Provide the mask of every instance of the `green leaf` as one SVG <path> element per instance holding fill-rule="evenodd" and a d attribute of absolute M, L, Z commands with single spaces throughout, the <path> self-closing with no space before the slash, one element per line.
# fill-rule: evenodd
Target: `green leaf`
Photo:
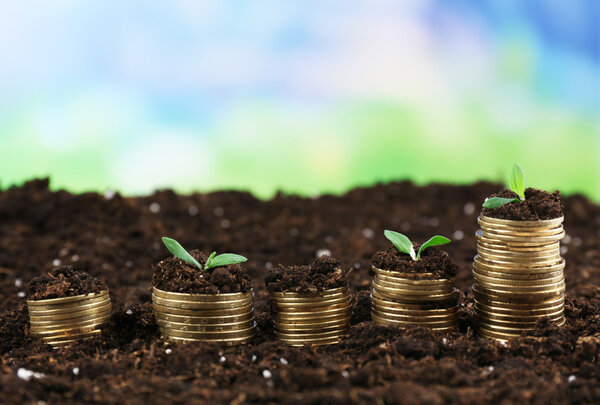
<path fill-rule="evenodd" d="M 211 264 L 213 260 L 214 256 L 215 258 L 216 253 L 217 252 L 213 251 L 206 261 L 205 264 L 205 269 L 207 269 L 212 267 Z"/>
<path fill-rule="evenodd" d="M 416 258 L 418 261 L 419 259 L 422 251 L 427 248 L 433 246 L 437 246 L 447 244 L 451 242 L 451 240 L 443 236 L 439 235 L 435 235 L 423 244 L 421 246 L 418 251 Z"/>
<path fill-rule="evenodd" d="M 416 260 L 415 252 L 411 241 L 404 235 L 394 231 L 389 230 L 385 230 L 384 233 L 385 237 L 401 252 L 410 255 L 413 260 Z"/>
<path fill-rule="evenodd" d="M 210 262 L 205 265 L 205 269 L 213 268 L 222 266 L 226 266 L 230 264 L 241 263 L 246 262 L 247 258 L 243 256 L 235 254 L 228 253 L 224 253 L 216 256 Z M 213 256 L 211 254 L 211 259 Z"/>
<path fill-rule="evenodd" d="M 197 267 L 202 270 L 201 264 L 184 249 L 176 240 L 166 237 L 162 237 L 162 241 L 170 252 L 177 257 Z"/>
<path fill-rule="evenodd" d="M 513 167 L 512 174 L 509 184 L 510 189 L 514 192 L 519 196 L 521 200 L 525 200 L 525 196 L 524 193 L 525 189 L 524 184 L 524 173 L 521 167 L 518 163 L 515 163 Z"/>
<path fill-rule="evenodd" d="M 494 209 L 513 202 L 518 202 L 522 201 L 518 198 L 509 198 L 495 197 L 491 197 L 493 198 L 488 198 L 482 205 L 483 208 Z"/>

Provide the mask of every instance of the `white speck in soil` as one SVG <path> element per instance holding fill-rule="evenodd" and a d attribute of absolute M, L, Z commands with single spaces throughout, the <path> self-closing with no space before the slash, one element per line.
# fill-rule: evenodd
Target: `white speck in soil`
<path fill-rule="evenodd" d="M 374 239 L 375 236 L 375 232 L 370 228 L 365 228 L 364 230 L 363 228 L 362 234 L 365 238 L 370 239 Z"/>
<path fill-rule="evenodd" d="M 400 226 L 401 230 L 405 232 L 410 230 L 411 228 L 411 224 L 408 222 L 402 222 Z"/>
<path fill-rule="evenodd" d="M 456 240 L 462 240 L 464 238 L 464 234 L 463 231 L 459 230 L 458 230 L 453 233 L 453 239 Z"/>
<path fill-rule="evenodd" d="M 265 268 L 268 269 L 272 268 L 272 263 L 270 262 L 266 262 L 265 264 Z"/>
<path fill-rule="evenodd" d="M 106 190 L 103 195 L 103 196 L 106 200 L 110 200 L 114 198 L 115 194 L 116 194 L 115 191 L 111 190 Z"/>
<path fill-rule="evenodd" d="M 332 236 L 326 236 L 324 239 L 325 243 L 327 244 L 331 244 L 333 241 L 334 240 Z"/>
<path fill-rule="evenodd" d="M 571 383 L 575 381 L 576 380 L 576 376 L 574 375 L 570 375 L 568 378 L 568 382 Z"/>
<path fill-rule="evenodd" d="M 447 338 L 443 338 L 442 341 L 443 344 L 447 344 L 448 340 L 447 342 Z"/>
<path fill-rule="evenodd" d="M 252 362 L 256 362 L 257 358 L 257 357 L 256 355 L 252 355 L 251 360 Z"/>
<path fill-rule="evenodd" d="M 21 297 L 22 298 L 26 296 L 25 292 L 21 291 L 17 293 L 18 297 Z"/>
<path fill-rule="evenodd" d="M 39 379 L 44 377 L 46 376 L 42 373 L 36 372 L 23 368 L 19 368 L 17 372 L 17 376 L 22 379 L 26 381 L 28 381 L 32 378 Z"/>
<path fill-rule="evenodd" d="M 221 356 L 219 359 L 219 362 L 224 363 L 226 361 L 226 357 L 225 356 Z"/>
<path fill-rule="evenodd" d="M 331 256 L 331 251 L 327 249 L 320 249 L 316 251 L 316 256 L 317 258 L 325 255 L 327 256 Z"/>
<path fill-rule="evenodd" d="M 565 244 L 569 244 L 571 243 L 571 239 L 572 239 L 570 235 L 569 234 L 565 234 L 565 235 L 562 240 L 561 243 Z"/>
<path fill-rule="evenodd" d="M 507 346 L 507 342 L 505 341 L 500 341 L 500 344 L 505 347 Z"/>
<path fill-rule="evenodd" d="M 52 263 L 53 266 L 56 267 L 60 266 L 61 264 L 61 260 L 59 259 L 54 259 Z"/>
<path fill-rule="evenodd" d="M 283 358 L 281 358 L 280 361 L 282 364 L 287 365 L 288 363 L 287 359 Z"/>
<path fill-rule="evenodd" d="M 101 238 L 101 242 L 105 244 L 111 243 L 109 242 L 111 241 L 110 237 L 106 236 L 104 236 Z"/>
<path fill-rule="evenodd" d="M 466 215 L 470 215 L 474 214 L 475 210 L 475 206 L 473 203 L 469 202 L 464 205 L 463 210 Z"/>
<path fill-rule="evenodd" d="M 356 262 L 355 264 L 354 262 L 353 268 L 357 270 L 361 267 L 360 263 Z"/>
<path fill-rule="evenodd" d="M 436 217 L 434 217 L 429 219 L 429 226 L 434 227 L 440 226 L 439 225 L 439 219 Z"/>
<path fill-rule="evenodd" d="M 349 378 L 350 376 L 349 372 L 345 370 L 344 369 L 341 373 L 341 375 L 345 378 Z"/>
<path fill-rule="evenodd" d="M 155 214 L 160 212 L 161 208 L 160 204 L 155 202 L 153 202 L 149 205 L 149 209 L 152 213 L 156 213 Z"/>
<path fill-rule="evenodd" d="M 129 308 L 126 312 L 127 315 L 132 315 L 133 313 L 134 312 L 130 309 Z"/>
<path fill-rule="evenodd" d="M 46 402 L 42 400 L 38 400 L 37 405 L 46 405 Z"/>
<path fill-rule="evenodd" d="M 102 269 L 107 270 L 111 267 L 110 266 L 108 263 L 103 263 L 102 265 Z"/>
<path fill-rule="evenodd" d="M 74 367 L 72 370 L 72 372 L 75 376 L 79 375 L 79 371 L 80 371 L 79 367 Z"/>
<path fill-rule="evenodd" d="M 224 214 L 224 209 L 221 207 L 219 206 L 215 208 L 213 212 L 214 212 L 214 215 L 218 217 L 222 217 Z"/>
<path fill-rule="evenodd" d="M 16 278 L 18 279 L 15 279 L 14 285 L 17 287 L 21 287 L 22 285 L 22 280 L 20 278 Z"/>
<path fill-rule="evenodd" d="M 574 247 L 578 247 L 582 245 L 582 239 L 579 237 L 574 237 L 573 240 L 573 245 Z"/>
<path fill-rule="evenodd" d="M 493 366 L 489 366 L 488 369 L 488 371 L 493 372 L 494 371 L 494 367 Z"/>
<path fill-rule="evenodd" d="M 188 213 L 190 216 L 194 216 L 198 214 L 199 210 L 197 206 L 193 205 L 188 208 Z"/>
<path fill-rule="evenodd" d="M 293 237 L 297 236 L 299 232 L 297 228 L 293 227 L 289 229 L 289 235 Z"/>
<path fill-rule="evenodd" d="M 264 378 L 267 379 L 271 378 L 272 376 L 272 372 L 271 374 L 270 370 L 266 369 L 262 372 Z"/>
<path fill-rule="evenodd" d="M 171 354 L 172 353 L 172 349 L 168 348 L 165 350 L 166 355 L 167 354 Z"/>
<path fill-rule="evenodd" d="M 127 266 L 125 267 L 131 268 L 133 266 L 133 262 L 129 260 L 127 261 L 126 261 L 125 265 Z"/>
<path fill-rule="evenodd" d="M 160 249 L 160 243 L 156 242 L 154 242 L 153 245 L 153 249 L 158 250 Z"/>
<path fill-rule="evenodd" d="M 62 248 L 59 252 L 59 257 L 63 257 L 68 255 L 69 251 L 70 250 L 66 248 Z"/>
<path fill-rule="evenodd" d="M 560 250 L 560 254 L 563 255 L 564 255 L 568 252 L 568 248 L 565 246 L 561 246 Z"/>
<path fill-rule="evenodd" d="M 71 259 L 74 262 L 78 262 L 80 259 L 79 255 L 76 254 L 72 256 Z"/>
<path fill-rule="evenodd" d="M 223 219 L 220 224 L 222 228 L 226 229 L 230 227 L 231 223 L 229 220 L 225 219 Z"/>

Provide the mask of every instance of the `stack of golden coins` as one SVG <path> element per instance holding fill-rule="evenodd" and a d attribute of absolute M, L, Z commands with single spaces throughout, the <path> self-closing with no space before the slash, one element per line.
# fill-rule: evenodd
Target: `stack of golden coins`
<path fill-rule="evenodd" d="M 225 346 L 239 345 L 249 342 L 256 332 L 252 300 L 253 292 L 218 294 L 193 294 L 169 292 L 154 288 L 152 296 L 154 315 L 162 335 L 173 340 L 182 341 L 205 341 L 218 343 Z"/>
<path fill-rule="evenodd" d="M 374 322 L 381 325 L 405 326 L 412 325 L 428 327 L 435 330 L 451 330 L 456 329 L 458 322 L 458 310 L 457 293 L 454 287 L 454 279 L 433 279 L 423 278 L 419 279 L 407 278 L 409 274 L 379 269 L 373 266 L 375 277 L 372 284 L 373 288 L 371 296 L 372 302 L 371 316 Z M 433 277 L 433 273 L 420 274 L 424 277 Z"/>
<path fill-rule="evenodd" d="M 342 288 L 329 289 L 317 294 L 303 294 L 291 292 L 272 292 L 272 315 L 274 320 L 275 334 L 277 338 L 293 346 L 301 346 L 308 343 L 315 345 L 322 345 L 338 343 L 347 332 L 350 325 L 351 310 L 350 305 L 350 297 L 347 286 Z"/>
<path fill-rule="evenodd" d="M 88 339 L 101 332 L 101 325 L 111 317 L 111 303 L 108 290 L 98 293 L 94 293 L 69 297 L 37 300 L 27 300 L 30 322 L 30 332 L 31 336 L 37 337 L 54 347 L 68 346 L 80 340 Z"/>
<path fill-rule="evenodd" d="M 560 241 L 565 234 L 562 224 L 563 217 L 549 220 L 529 221 L 508 220 L 479 216 L 478 221 L 481 228 L 476 234 L 477 250 L 473 265 L 475 309 L 478 320 L 480 335 L 503 341 L 517 336 L 533 328 L 538 319 L 546 316 L 558 325 L 564 324 L 564 297 L 565 285 L 563 271 L 566 263 L 560 254 Z"/>

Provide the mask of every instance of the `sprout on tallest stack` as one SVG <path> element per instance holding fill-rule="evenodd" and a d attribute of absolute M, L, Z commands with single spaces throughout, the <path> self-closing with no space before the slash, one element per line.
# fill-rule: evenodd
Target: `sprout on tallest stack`
<path fill-rule="evenodd" d="M 562 209 L 559 192 L 549 193 L 531 188 L 525 189 L 523 170 L 515 163 L 510 182 L 510 190 L 505 190 L 484 201 L 482 212 L 478 220 L 481 229 L 476 233 L 477 251 L 473 265 L 475 307 L 480 335 L 500 340 L 507 340 L 533 328 L 538 319 L 547 317 L 558 326 L 564 324 L 564 293 L 565 287 L 563 271 L 565 262 L 560 255 L 560 240 L 564 237 Z"/>

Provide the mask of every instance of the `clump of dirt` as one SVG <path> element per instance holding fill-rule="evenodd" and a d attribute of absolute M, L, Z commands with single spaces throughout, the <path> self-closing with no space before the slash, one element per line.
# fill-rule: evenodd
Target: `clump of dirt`
<path fill-rule="evenodd" d="M 407 254 L 400 252 L 396 247 L 389 247 L 388 249 L 377 252 L 372 259 L 373 266 L 379 269 L 399 272 L 404 273 L 406 278 L 415 279 L 445 279 L 454 278 L 458 272 L 458 268 L 445 251 L 432 247 L 425 249 L 421 252 L 419 260 L 415 261 Z M 414 247 L 417 252 L 420 246 Z"/>
<path fill-rule="evenodd" d="M 194 266 L 174 256 L 161 261 L 153 267 L 154 272 L 152 281 L 152 285 L 157 288 L 165 291 L 196 294 L 209 294 L 230 293 L 247 292 L 251 290 L 252 286 L 250 275 L 240 264 L 233 264 L 211 268 L 206 270 L 201 270 Z M 189 252 L 203 267 L 207 259 L 209 257 L 199 250 L 193 250 Z"/>
<path fill-rule="evenodd" d="M 551 193 L 541 190 L 533 188 L 527 188 L 525 191 L 525 201 L 517 202 L 513 202 L 494 209 L 482 208 L 482 215 L 490 217 L 511 220 L 522 220 L 529 221 L 554 219 L 563 216 L 563 208 L 561 202 L 561 195 L 559 191 L 555 191 Z M 489 197 L 518 198 L 518 195 L 510 190 L 506 189 L 492 195 Z"/>
<path fill-rule="evenodd" d="M 337 259 L 324 255 L 315 260 L 311 265 L 280 266 L 269 270 L 265 278 L 265 285 L 269 291 L 278 292 L 316 293 L 324 290 L 342 287 L 348 284 L 347 277 L 349 270 L 341 268 L 341 264 Z"/>
<path fill-rule="evenodd" d="M 108 288 L 104 282 L 97 278 L 92 276 L 85 272 L 74 270 L 72 266 L 68 265 L 62 265 L 43 275 L 34 278 L 27 284 L 27 297 L 31 300 L 37 300 L 67 297 L 93 293 L 98 293 Z"/>

